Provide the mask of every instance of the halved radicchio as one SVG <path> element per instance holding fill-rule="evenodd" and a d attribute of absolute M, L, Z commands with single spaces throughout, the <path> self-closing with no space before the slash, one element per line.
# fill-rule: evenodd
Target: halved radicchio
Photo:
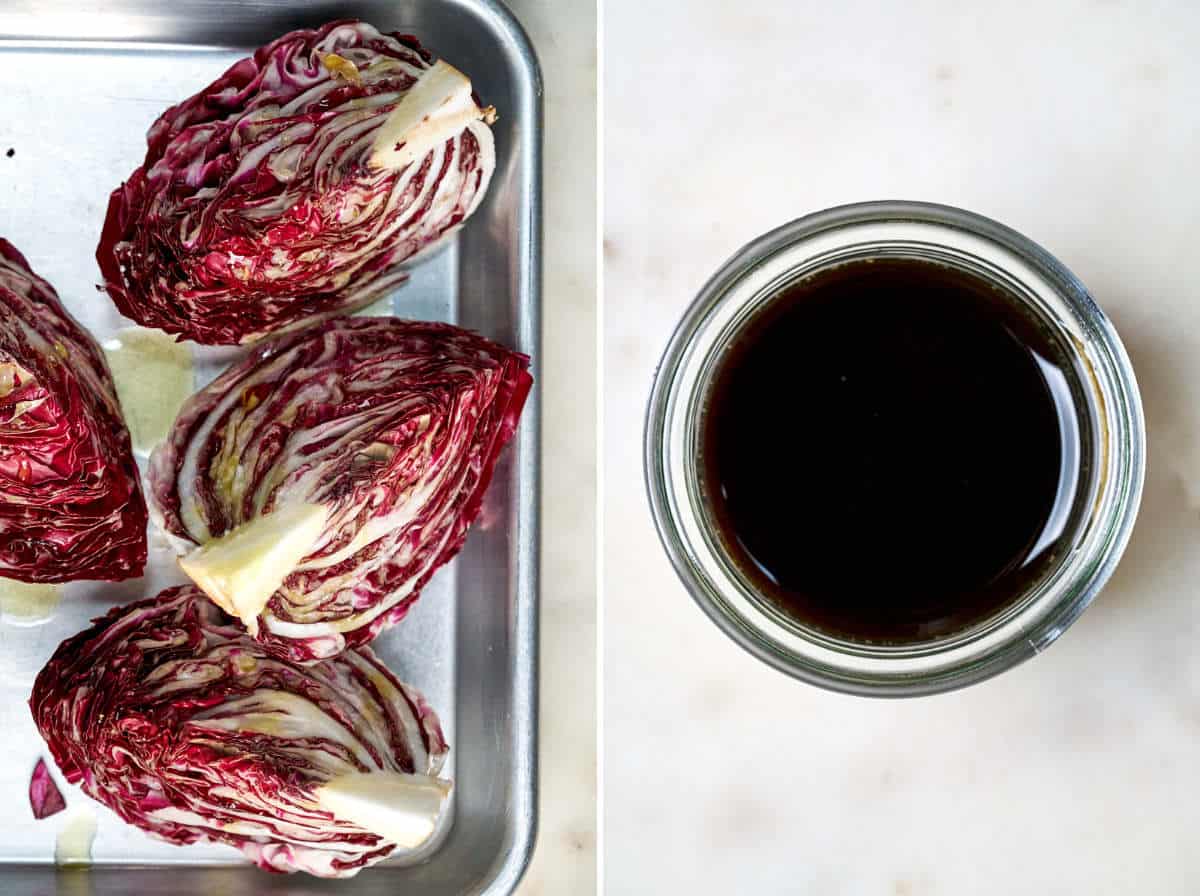
<path fill-rule="evenodd" d="M 0 576 L 28 582 L 50 583 L 82 579 L 120 580 L 141 575 L 147 557 L 146 510 L 136 465 L 111 376 L 98 344 L 67 312 L 51 285 L 33 273 L 24 257 L 6 240 L 0 239 Z"/>
<path fill-rule="evenodd" d="M 478 106 L 467 77 L 425 51 L 413 37 L 383 33 L 360 21 L 342 21 L 284 35 L 236 64 L 208 87 L 167 111 L 150 127 L 146 160 L 111 197 L 97 255 L 107 289 L 122 313 L 141 323 L 206 344 L 237 344 L 322 315 L 365 306 L 407 278 L 398 265 L 433 247 L 461 224 L 481 202 L 495 166 L 491 109 Z"/>
<path fill-rule="evenodd" d="M 526 357 L 452 325 L 364 317 L 345 318 L 264 344 L 190 399 L 151 461 L 152 514 L 174 542 L 185 571 L 225 610 L 240 617 L 253 635 L 294 659 L 318 659 L 366 642 L 403 616 L 433 572 L 458 552 L 479 509 L 499 454 L 514 432 L 531 382 Z"/>
<path fill-rule="evenodd" d="M 346 877 L 402 848 L 412 849 L 430 838 L 451 785 L 437 776 L 448 750 L 436 717 L 420 695 L 400 683 L 369 649 L 351 650 L 328 662 L 304 667 L 270 654 L 189 584 L 109 612 L 84 631 L 63 642 L 36 679 L 30 703 L 35 722 L 66 779 L 154 837 L 181 845 L 205 839 L 238 847 L 263 869 L 285 872 L 300 870 L 323 877 Z"/>

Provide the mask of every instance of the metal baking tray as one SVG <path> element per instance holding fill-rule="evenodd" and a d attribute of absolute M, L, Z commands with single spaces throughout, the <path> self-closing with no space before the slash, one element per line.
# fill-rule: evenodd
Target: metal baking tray
<path fill-rule="evenodd" d="M 84 4 L 27 0 L 0 7 L 0 234 L 12 240 L 101 342 L 130 324 L 95 287 L 100 278 L 93 255 L 109 193 L 142 160 L 146 128 L 163 109 L 197 90 L 250 50 L 289 30 L 349 16 L 418 36 L 424 44 L 470 74 L 479 94 L 501 114 L 495 128 L 498 167 L 484 204 L 445 249 L 414 266 L 411 281 L 390 297 L 393 314 L 455 322 L 532 355 L 537 378 L 540 295 L 540 184 L 541 88 L 537 62 L 525 34 L 509 12 L 493 0 L 421 0 L 336 3 L 115 0 Z M 123 584 L 77 583 L 68 586 L 52 620 L 35 628 L 0 623 L 0 723 L 5 739 L 0 775 L 0 894 L 223 894 L 279 893 L 434 894 L 501 893 L 513 890 L 530 855 L 535 827 L 539 404 L 536 386 L 513 444 L 505 451 L 482 514 L 460 556 L 437 575 L 408 618 L 373 645 L 388 666 L 427 695 L 441 717 L 452 748 L 453 803 L 436 841 L 419 857 L 369 868 L 349 882 L 267 874 L 251 866 L 232 848 L 213 845 L 176 847 L 154 841 L 61 780 L 70 807 L 90 805 L 99 821 L 90 869 L 57 869 L 53 861 L 56 836 L 66 813 L 34 822 L 26 798 L 31 766 L 46 752 L 25 705 L 33 678 L 59 642 L 108 608 L 182 581 L 173 557 L 152 531 L 150 562 L 145 579 Z M 231 351 L 193 348 L 197 386 L 211 379 L 231 357 Z"/>

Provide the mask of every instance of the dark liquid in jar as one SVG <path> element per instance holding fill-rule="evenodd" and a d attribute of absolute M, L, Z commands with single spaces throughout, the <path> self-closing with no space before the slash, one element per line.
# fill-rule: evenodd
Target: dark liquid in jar
<path fill-rule="evenodd" d="M 720 363 L 702 417 L 700 452 L 703 489 L 726 552 L 759 594 L 798 623 L 853 642 L 910 643 L 956 634 L 1002 611 L 1047 571 L 1059 554 L 1059 538 L 1075 504 L 1080 455 L 1073 402 L 1075 369 L 1063 347 L 1016 299 L 974 275 L 919 260 L 852 261 L 787 288 L 738 336 Z"/>

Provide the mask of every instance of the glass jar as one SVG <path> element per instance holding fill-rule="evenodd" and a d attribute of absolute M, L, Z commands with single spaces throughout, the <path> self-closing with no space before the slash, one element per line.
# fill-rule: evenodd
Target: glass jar
<path fill-rule="evenodd" d="M 1079 280 L 1049 253 L 1015 231 L 968 211 L 932 204 L 895 201 L 848 205 L 809 215 L 758 238 L 737 253 L 706 284 L 679 323 L 658 370 L 648 410 L 645 437 L 645 466 L 651 507 L 662 541 L 679 576 L 703 610 L 732 638 L 766 663 L 805 681 L 848 693 L 885 696 L 920 695 L 953 689 L 988 678 L 1045 649 L 1080 615 L 1110 576 L 1128 540 L 1138 508 L 1144 473 L 1144 423 L 1134 372 L 1116 333 Z M 1080 508 L 1067 522 L 1062 542 L 1066 546 L 1045 574 L 995 616 L 944 638 L 900 645 L 851 642 L 808 627 L 783 614 L 757 590 L 728 555 L 701 494 L 700 427 L 708 392 L 723 354 L 752 319 L 786 287 L 821 270 L 865 258 L 912 258 L 948 265 L 986 279 L 1015 296 L 1068 348 L 1079 384 L 1074 425 L 1079 434 Z M 871 563 L 871 544 L 862 545 L 863 562 Z"/>

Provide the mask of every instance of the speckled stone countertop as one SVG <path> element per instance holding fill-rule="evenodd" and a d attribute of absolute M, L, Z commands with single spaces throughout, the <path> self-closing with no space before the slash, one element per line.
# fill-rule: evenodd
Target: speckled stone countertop
<path fill-rule="evenodd" d="M 596 876 L 596 512 L 596 13 L 591 0 L 509 0 L 508 5 L 525 27 L 539 57 L 545 89 L 543 341 L 541 358 L 534 359 L 533 370 L 541 385 L 543 405 L 543 468 L 540 666 L 539 831 L 532 863 L 517 892 L 522 896 L 552 896 L 594 893 Z"/>
<path fill-rule="evenodd" d="M 605 874 L 609 893 L 877 894 L 881 896 L 1200 893 L 1200 802 L 1195 797 L 1200 737 L 1200 349 L 1200 305 L 1194 260 L 1200 223 L 1200 7 L 1182 3 L 1057 2 L 973 3 L 608 1 L 606 18 L 605 425 Z M 1149 434 L 1149 465 L 1141 516 L 1118 574 L 1079 622 L 1044 654 L 1003 676 L 963 692 L 887 703 L 837 695 L 794 682 L 753 660 L 707 621 L 677 582 L 653 532 L 641 479 L 641 419 L 656 362 L 679 315 L 711 272 L 748 239 L 804 213 L 845 202 L 885 198 L 921 199 L 963 206 L 1013 226 L 1052 251 L 1084 281 L 1120 330 L 1141 382 Z"/>

